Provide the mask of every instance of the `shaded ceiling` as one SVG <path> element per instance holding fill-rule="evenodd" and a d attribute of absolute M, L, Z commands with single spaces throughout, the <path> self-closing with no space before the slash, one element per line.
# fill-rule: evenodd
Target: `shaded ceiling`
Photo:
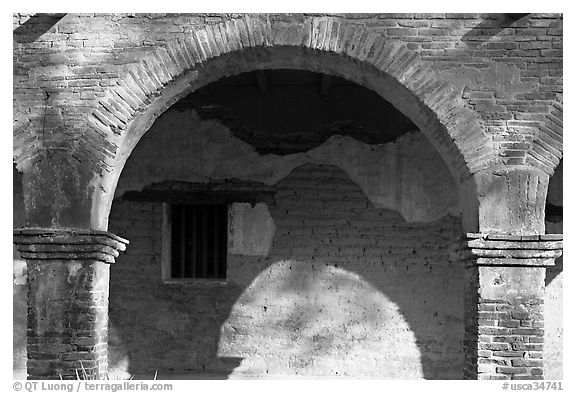
<path fill-rule="evenodd" d="M 334 135 L 347 135 L 369 144 L 379 144 L 393 141 L 405 133 L 419 131 L 415 125 L 388 102 L 371 90 L 341 78 L 307 71 L 281 69 L 250 72 L 222 79 L 190 94 L 173 105 L 169 110 L 179 110 L 185 108 L 194 108 L 202 119 L 217 119 L 229 128 L 236 137 L 254 146 L 259 153 L 288 154 L 310 150 Z"/>

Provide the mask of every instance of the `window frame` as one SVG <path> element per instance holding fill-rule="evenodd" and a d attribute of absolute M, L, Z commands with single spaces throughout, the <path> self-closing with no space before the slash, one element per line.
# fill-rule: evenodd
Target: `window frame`
<path fill-rule="evenodd" d="M 161 257 L 162 277 L 163 284 L 210 284 L 223 285 L 228 284 L 228 244 L 226 244 L 226 273 L 225 278 L 176 278 L 172 277 L 172 207 L 173 203 L 163 202 L 162 205 L 162 253 Z M 230 214 L 230 208 L 229 204 L 221 204 L 226 206 L 226 211 L 227 217 L 226 226 L 227 236 L 229 236 Z M 209 203 L 184 203 L 187 205 L 204 205 Z"/>

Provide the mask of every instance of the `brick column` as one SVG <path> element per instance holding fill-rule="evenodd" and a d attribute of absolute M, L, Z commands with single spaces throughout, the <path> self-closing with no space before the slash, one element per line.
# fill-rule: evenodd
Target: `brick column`
<path fill-rule="evenodd" d="M 452 254 L 453 258 L 466 264 L 465 275 L 466 282 L 465 299 L 465 328 L 464 349 L 466 361 L 464 375 L 465 379 L 543 379 L 544 309 L 545 270 L 547 266 L 552 266 L 556 258 L 562 255 L 562 235 L 538 235 L 522 236 L 474 234 L 469 232 L 455 247 Z"/>
<path fill-rule="evenodd" d="M 28 310 L 27 321 L 27 365 L 28 379 L 75 379 L 77 370 L 81 378 L 85 371 L 89 379 L 101 379 L 107 376 L 107 340 L 108 316 L 109 268 L 121 250 L 125 250 L 128 241 L 108 232 L 92 230 L 68 230 L 28 228 L 14 230 L 14 242 L 23 259 L 27 261 Z"/>

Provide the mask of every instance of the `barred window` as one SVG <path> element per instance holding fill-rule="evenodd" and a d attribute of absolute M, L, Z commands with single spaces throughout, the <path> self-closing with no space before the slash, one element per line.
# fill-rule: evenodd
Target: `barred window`
<path fill-rule="evenodd" d="M 163 279 L 167 280 L 188 280 L 192 279 L 205 280 L 219 280 L 226 279 L 227 271 L 227 235 L 228 207 L 224 204 L 170 204 L 164 203 Z"/>

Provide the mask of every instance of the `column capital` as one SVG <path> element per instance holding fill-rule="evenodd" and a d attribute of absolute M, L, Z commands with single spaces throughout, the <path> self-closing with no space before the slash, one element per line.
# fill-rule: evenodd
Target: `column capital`
<path fill-rule="evenodd" d="M 22 258 L 28 260 L 56 260 L 97 261 L 110 264 L 115 262 L 115 258 L 119 255 L 119 251 L 124 251 L 129 241 L 110 232 L 90 229 L 58 228 L 22 228 L 13 230 L 13 241 Z"/>
<path fill-rule="evenodd" d="M 563 244 L 563 234 L 522 235 L 488 234 L 477 233 L 467 233 L 458 240 L 451 250 L 451 260 L 464 262 L 467 267 L 476 266 L 515 266 L 540 267 L 553 266 L 556 258 L 562 256 Z"/>

